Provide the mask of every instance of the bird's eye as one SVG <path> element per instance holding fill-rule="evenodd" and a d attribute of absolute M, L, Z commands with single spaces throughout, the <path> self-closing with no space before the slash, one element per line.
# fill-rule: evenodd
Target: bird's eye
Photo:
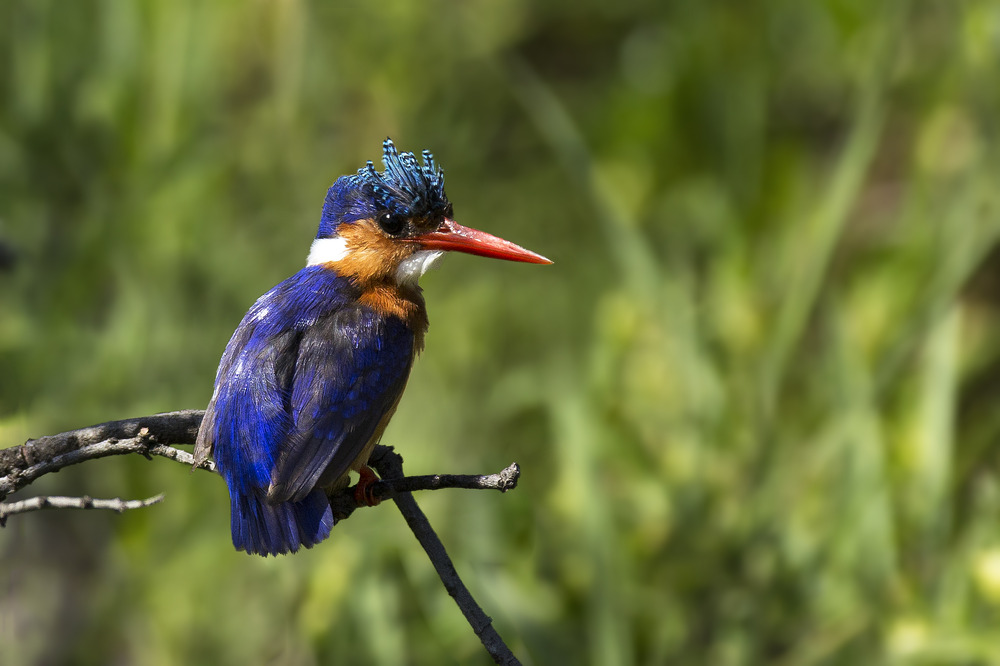
<path fill-rule="evenodd" d="M 378 219 L 378 223 L 383 232 L 391 236 L 396 236 L 403 232 L 406 226 L 406 218 L 388 212 L 381 215 Z"/>

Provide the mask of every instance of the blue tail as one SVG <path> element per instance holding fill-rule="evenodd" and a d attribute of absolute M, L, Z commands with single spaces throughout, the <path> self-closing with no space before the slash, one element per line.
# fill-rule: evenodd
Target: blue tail
<path fill-rule="evenodd" d="M 295 552 L 302 546 L 309 548 L 327 538 L 335 522 L 327 496 L 322 490 L 316 490 L 300 501 L 271 505 L 253 491 L 248 494 L 239 494 L 231 491 L 231 525 L 233 542 L 236 549 L 264 556 Z"/>

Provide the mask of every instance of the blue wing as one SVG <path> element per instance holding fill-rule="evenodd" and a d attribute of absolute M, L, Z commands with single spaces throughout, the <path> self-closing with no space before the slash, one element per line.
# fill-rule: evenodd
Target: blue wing
<path fill-rule="evenodd" d="M 350 282 L 318 267 L 304 269 L 262 296 L 246 315 L 227 346 L 217 374 L 215 392 L 206 412 L 195 450 L 196 460 L 212 454 L 231 491 L 233 540 L 236 548 L 262 554 L 295 551 L 300 544 L 309 547 L 327 537 L 334 522 L 324 493 L 320 487 L 344 475 L 377 431 L 382 418 L 393 409 L 405 384 L 413 358 L 413 335 L 402 321 L 357 305 L 357 293 Z"/>
<path fill-rule="evenodd" d="M 280 449 L 268 494 L 270 501 L 299 501 L 318 485 L 328 485 L 347 473 L 372 439 L 381 435 L 379 428 L 394 408 L 405 386 L 413 359 L 413 335 L 400 319 L 383 317 L 369 308 L 343 308 L 318 321 L 305 331 L 300 343 L 291 386 L 292 426 Z"/>

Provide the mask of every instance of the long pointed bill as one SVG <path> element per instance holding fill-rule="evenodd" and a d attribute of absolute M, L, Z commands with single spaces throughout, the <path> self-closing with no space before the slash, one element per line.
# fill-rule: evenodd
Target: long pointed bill
<path fill-rule="evenodd" d="M 420 244 L 423 248 L 450 251 L 457 251 L 475 255 L 506 260 L 538 264 L 549 264 L 554 263 L 545 257 L 503 239 L 475 229 L 463 226 L 452 220 L 446 218 L 438 229 L 409 239 Z"/>

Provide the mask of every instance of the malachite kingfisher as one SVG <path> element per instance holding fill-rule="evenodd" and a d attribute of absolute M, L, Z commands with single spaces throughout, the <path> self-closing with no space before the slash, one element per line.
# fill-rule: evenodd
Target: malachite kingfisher
<path fill-rule="evenodd" d="M 236 549 L 264 556 L 297 551 L 302 546 L 309 548 L 328 537 L 335 521 L 328 498 L 331 493 L 348 486 L 351 469 L 361 475 L 360 487 L 377 479 L 366 463 L 398 404 L 416 356 L 422 350 L 428 319 L 418 279 L 448 251 L 537 264 L 551 263 L 547 258 L 497 237 L 456 223 L 444 187 L 444 175 L 428 151 L 422 153 L 422 166 L 411 152 L 399 153 L 390 138 L 383 143 L 384 171 L 378 172 L 370 161 L 354 175 L 339 177 L 327 192 L 318 230 L 305 267 L 261 296 L 242 319 L 224 351 L 194 451 L 199 463 L 211 455 L 230 489 L 232 538 Z"/>

